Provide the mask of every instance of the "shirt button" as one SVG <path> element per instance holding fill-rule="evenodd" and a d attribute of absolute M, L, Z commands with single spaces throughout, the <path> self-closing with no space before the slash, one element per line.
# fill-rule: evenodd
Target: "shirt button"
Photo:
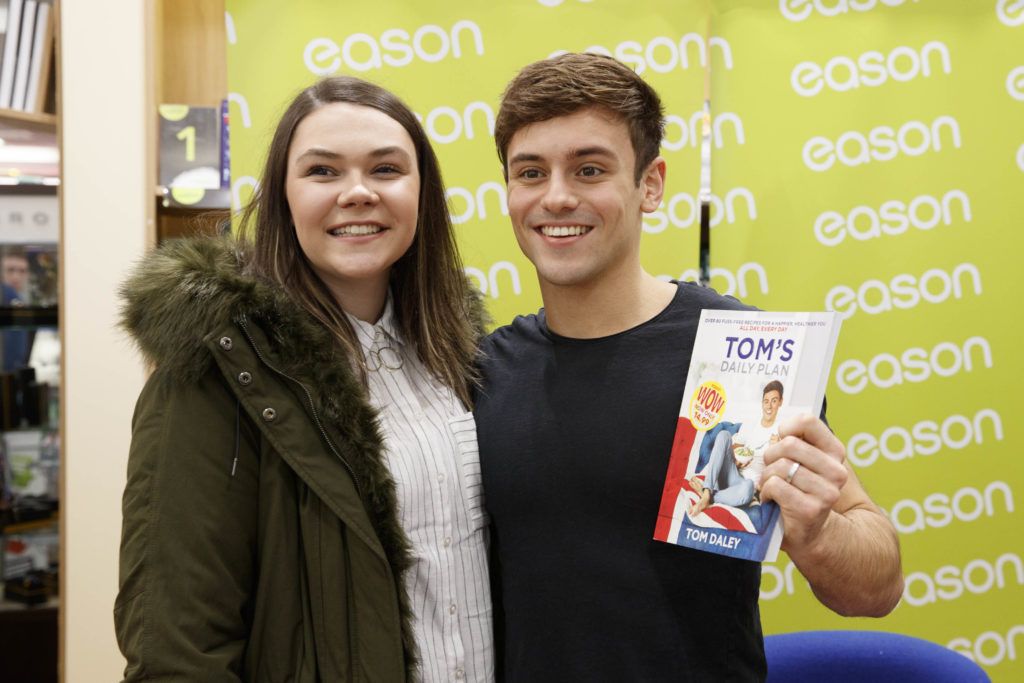
<path fill-rule="evenodd" d="M 445 473 L 441 473 L 437 475 L 437 481 L 442 484 L 445 480 Z"/>
<path fill-rule="evenodd" d="M 444 547 L 448 547 L 450 546 L 452 541 L 451 537 L 445 537 L 443 540 L 443 545 Z"/>
<path fill-rule="evenodd" d="M 456 613 L 457 609 L 456 605 L 453 602 L 449 607 L 448 612 L 453 615 Z"/>
<path fill-rule="evenodd" d="M 465 676 L 465 671 L 461 668 L 459 668 L 454 671 L 456 679 L 462 680 Z"/>

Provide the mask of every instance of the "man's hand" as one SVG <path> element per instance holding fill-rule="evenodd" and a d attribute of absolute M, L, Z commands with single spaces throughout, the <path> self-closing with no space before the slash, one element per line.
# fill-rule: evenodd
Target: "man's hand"
<path fill-rule="evenodd" d="M 788 419 L 779 426 L 780 440 L 769 447 L 764 454 L 766 466 L 761 479 L 761 500 L 775 500 L 781 509 L 785 531 L 782 548 L 809 582 L 814 593 L 823 604 L 840 614 L 850 616 L 883 616 L 895 607 L 903 591 L 903 585 L 898 538 L 891 522 L 871 500 L 845 459 L 845 447 L 820 419 L 804 415 Z"/>
<path fill-rule="evenodd" d="M 784 523 L 784 549 L 803 548 L 813 543 L 821 532 L 848 479 L 848 474 L 845 465 L 845 447 L 821 420 L 806 414 L 788 418 L 780 424 L 778 441 L 767 448 L 764 455 L 766 467 L 761 478 L 761 500 L 775 500 L 780 507 Z M 787 483 L 787 477 L 795 462 L 800 465 Z"/>

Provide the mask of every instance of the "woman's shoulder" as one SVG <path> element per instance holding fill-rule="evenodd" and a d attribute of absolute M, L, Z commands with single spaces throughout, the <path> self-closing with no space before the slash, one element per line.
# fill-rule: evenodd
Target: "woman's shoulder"
<path fill-rule="evenodd" d="M 210 363 L 207 343 L 210 337 L 244 315 L 252 316 L 280 306 L 281 293 L 246 272 L 248 251 L 245 245 L 231 238 L 218 237 L 171 240 L 144 256 L 127 276 L 120 289 L 122 303 L 120 324 L 150 363 L 178 374 L 199 377 Z"/>

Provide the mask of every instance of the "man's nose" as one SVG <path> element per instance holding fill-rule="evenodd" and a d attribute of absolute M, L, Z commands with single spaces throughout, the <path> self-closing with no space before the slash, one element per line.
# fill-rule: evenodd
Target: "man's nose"
<path fill-rule="evenodd" d="M 550 213 L 556 214 L 574 210 L 579 204 L 579 200 L 570 183 L 556 175 L 552 175 L 548 182 L 546 190 L 542 199 L 542 207 Z"/>

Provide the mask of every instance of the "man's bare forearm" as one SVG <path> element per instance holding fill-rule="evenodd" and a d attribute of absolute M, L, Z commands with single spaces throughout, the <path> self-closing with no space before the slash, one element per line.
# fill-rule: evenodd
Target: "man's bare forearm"
<path fill-rule="evenodd" d="M 808 580 L 815 595 L 822 603 L 840 615 L 881 617 L 891 612 L 898 602 L 903 592 L 903 580 L 898 539 L 894 528 L 879 510 L 872 505 L 853 508 L 841 513 L 833 511 L 815 542 L 788 552 L 799 570 Z"/>

